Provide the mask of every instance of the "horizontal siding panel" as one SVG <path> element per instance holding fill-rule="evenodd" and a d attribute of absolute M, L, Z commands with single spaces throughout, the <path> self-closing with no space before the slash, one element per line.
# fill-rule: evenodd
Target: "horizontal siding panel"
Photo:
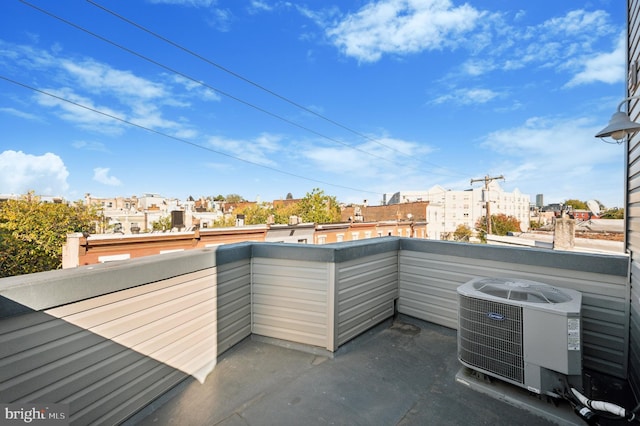
<path fill-rule="evenodd" d="M 364 318 L 370 313 L 375 312 L 379 306 L 387 304 L 395 299 L 397 293 L 396 289 L 392 287 L 393 288 L 382 288 L 380 292 L 373 292 L 364 296 L 357 304 L 353 304 L 350 308 L 345 308 L 341 305 L 338 316 L 338 322 L 339 330 L 344 330 L 345 323 L 350 322 L 355 318 Z"/>
<path fill-rule="evenodd" d="M 458 329 L 457 310 L 457 302 L 451 309 L 444 306 L 433 305 L 415 300 L 405 300 L 402 306 L 402 310 L 400 312 L 407 315 L 453 329 Z"/>
<path fill-rule="evenodd" d="M 219 355 L 244 339 L 251 335 L 251 263 L 248 258 L 224 264 L 217 268 L 217 346 L 217 354 Z"/>
<path fill-rule="evenodd" d="M 362 312 L 360 316 L 340 324 L 339 335 L 338 345 L 342 345 L 357 336 L 371 328 L 377 324 L 394 315 L 394 304 L 387 301 L 386 302 L 371 309 L 365 312 Z"/>
<path fill-rule="evenodd" d="M 295 282 L 302 281 L 312 282 L 318 279 L 318 274 L 322 274 L 326 268 L 326 264 L 321 262 L 299 261 L 300 260 L 291 261 L 284 259 L 278 259 L 254 258 L 252 261 L 252 273 L 256 276 L 260 277 L 265 276 L 272 276 L 279 277 L 284 279 L 289 278 L 293 278 Z"/>
<path fill-rule="evenodd" d="M 252 263 L 252 316 L 251 327 L 253 333 L 269 337 L 322 347 L 326 347 L 328 322 L 327 313 L 329 273 L 329 265 L 324 262 L 314 262 L 303 260 L 293 260 L 266 258 L 253 258 Z"/>
<path fill-rule="evenodd" d="M 326 343 L 326 335 L 319 335 L 308 332 L 300 331 L 287 328 L 286 329 L 275 327 L 260 323 L 254 323 L 253 328 L 253 333 L 263 336 L 305 344 L 320 347 L 325 347 Z"/>
<path fill-rule="evenodd" d="M 630 306 L 629 347 L 629 382 L 637 400 L 640 400 L 640 264 L 634 260 L 632 264 L 631 277 L 631 302 Z"/>
<path fill-rule="evenodd" d="M 253 294 L 253 300 L 254 308 L 259 305 L 277 307 L 287 309 L 293 309 L 301 311 L 307 311 L 326 315 L 327 308 L 326 299 L 326 295 L 317 293 L 319 294 L 314 294 L 314 297 L 280 297 L 277 295 Z M 304 293 L 304 295 L 309 295 L 308 293 Z M 292 296 L 298 295 L 296 293 Z"/>
<path fill-rule="evenodd" d="M 401 251 L 399 258 L 399 272 L 400 282 L 398 308 L 399 312 L 442 325 L 457 328 L 457 287 L 471 279 L 480 276 L 521 278 L 550 284 L 559 287 L 574 289 L 583 292 L 583 329 L 589 332 L 584 335 L 585 355 L 585 367 L 624 378 L 627 367 L 628 339 L 625 334 L 628 329 L 628 285 L 624 276 L 612 276 L 604 274 L 533 265 L 526 265 L 456 256 Z M 600 365 L 616 365 L 606 370 L 599 370 Z"/>
<path fill-rule="evenodd" d="M 397 298 L 397 282 L 394 277 L 380 277 L 379 279 L 364 283 L 362 283 L 357 286 L 352 286 L 348 291 L 340 292 L 340 296 L 338 305 L 340 313 L 353 308 L 360 304 L 365 303 L 369 299 L 376 298 L 382 294 L 387 294 L 390 299 L 394 299 Z"/>
<path fill-rule="evenodd" d="M 282 297 L 304 301 L 326 303 L 326 289 L 321 288 L 325 283 L 316 283 L 315 288 L 296 288 L 295 286 L 287 285 L 279 286 L 275 284 L 254 283 L 252 287 L 254 299 L 261 296 L 266 299 L 271 299 L 276 300 Z"/>
<path fill-rule="evenodd" d="M 297 332 L 305 332 L 313 335 L 322 336 L 326 336 L 326 327 L 324 323 L 324 317 L 319 316 L 310 320 L 302 320 L 303 315 L 296 315 L 296 313 L 289 313 L 289 316 L 285 316 L 280 313 L 276 316 L 261 313 L 259 309 L 254 309 L 254 316 L 255 322 L 259 324 L 284 330 L 289 330 Z M 308 315 L 305 319 L 309 319 Z"/>
<path fill-rule="evenodd" d="M 341 345 L 394 314 L 394 302 L 398 297 L 398 280 L 397 249 L 384 253 L 380 253 L 336 264 L 336 294 L 337 302 L 336 311 L 337 343 Z"/>
<path fill-rule="evenodd" d="M 153 399 L 190 374 L 201 380 L 215 364 L 217 354 L 216 279 L 216 268 L 205 270 L 84 300 L 44 311 L 24 315 L 2 322 L 0 365 L 0 399 L 7 401 L 42 399 L 70 404 L 71 422 L 77 424 L 86 424 L 101 418 L 117 418 L 122 420 Z"/>

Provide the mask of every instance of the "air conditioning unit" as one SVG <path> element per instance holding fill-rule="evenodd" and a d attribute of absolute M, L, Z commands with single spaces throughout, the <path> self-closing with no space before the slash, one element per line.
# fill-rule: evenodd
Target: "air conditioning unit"
<path fill-rule="evenodd" d="M 458 357 L 461 363 L 471 369 L 527 389 L 533 393 L 557 396 L 555 389 L 564 389 L 567 383 L 577 389 L 582 389 L 581 300 L 581 292 L 569 289 L 562 289 L 538 282 L 519 279 L 497 278 L 476 278 L 458 287 L 459 302 L 458 329 Z"/>

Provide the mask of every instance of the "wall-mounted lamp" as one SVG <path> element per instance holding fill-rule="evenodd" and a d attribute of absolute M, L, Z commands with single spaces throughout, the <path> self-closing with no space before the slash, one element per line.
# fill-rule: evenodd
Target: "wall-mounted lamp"
<path fill-rule="evenodd" d="M 607 127 L 606 127 L 594 136 L 602 139 L 605 143 L 621 144 L 627 136 L 640 130 L 640 124 L 636 122 L 631 121 L 627 113 L 621 111 L 622 106 L 630 100 L 640 98 L 640 95 L 626 98 L 618 105 L 618 111 L 614 113 Z M 608 137 L 613 140 L 604 139 Z"/>

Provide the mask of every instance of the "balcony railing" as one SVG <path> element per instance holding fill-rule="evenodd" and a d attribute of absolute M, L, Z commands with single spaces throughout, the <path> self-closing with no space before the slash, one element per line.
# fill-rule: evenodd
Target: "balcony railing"
<path fill-rule="evenodd" d="M 216 365 L 217 356 L 252 334 L 309 345 L 330 352 L 397 312 L 451 328 L 457 328 L 457 286 L 476 276 L 524 278 L 583 292 L 583 367 L 626 380 L 628 374 L 630 306 L 627 257 L 466 244 L 390 237 L 321 246 L 260 243 L 245 243 L 2 279 L 0 283 L 0 402 L 44 402 L 69 404 L 72 424 L 117 423 L 126 419 L 189 375 L 203 381 Z"/>

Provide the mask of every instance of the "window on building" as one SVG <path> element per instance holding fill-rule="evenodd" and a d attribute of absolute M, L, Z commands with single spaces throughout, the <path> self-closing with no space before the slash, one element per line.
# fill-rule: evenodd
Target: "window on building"
<path fill-rule="evenodd" d="M 326 236 L 324 235 L 319 235 L 318 238 L 318 244 L 325 244 L 326 242 Z"/>
<path fill-rule="evenodd" d="M 344 241 L 344 234 L 337 234 L 336 237 L 337 242 L 341 242 Z"/>
<path fill-rule="evenodd" d="M 351 239 L 354 240 L 354 241 L 359 239 L 359 232 L 353 232 L 351 236 Z"/>
<path fill-rule="evenodd" d="M 370 231 L 365 231 L 365 238 L 371 238 L 372 236 L 372 232 Z"/>

